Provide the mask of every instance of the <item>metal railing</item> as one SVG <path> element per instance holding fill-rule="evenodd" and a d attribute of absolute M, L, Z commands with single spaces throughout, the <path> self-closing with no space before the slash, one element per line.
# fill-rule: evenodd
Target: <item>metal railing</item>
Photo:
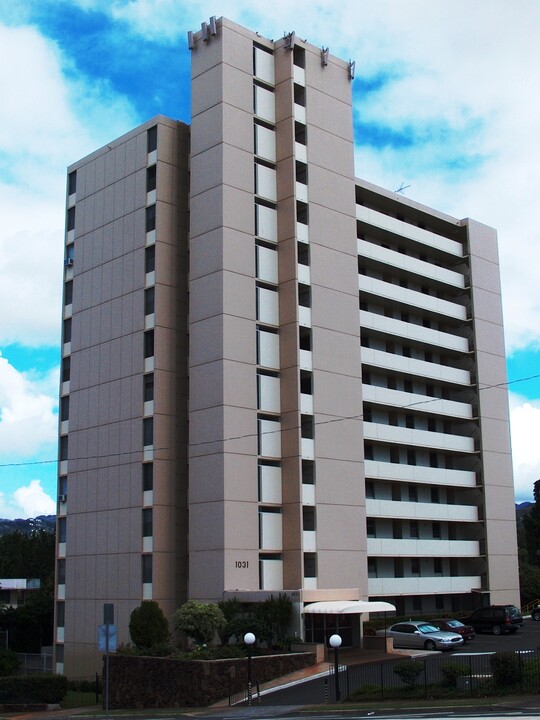
<path fill-rule="evenodd" d="M 535 607 L 540 606 L 540 598 L 537 598 L 537 599 L 530 602 L 526 605 L 521 608 L 521 611 L 522 615 L 527 615 L 531 613 L 529 612 L 535 608 Z"/>
<path fill-rule="evenodd" d="M 243 704 L 249 705 L 260 702 L 260 688 L 259 681 L 257 680 L 253 682 L 251 687 L 248 687 L 247 681 L 244 679 L 236 679 L 229 676 L 229 706 L 233 706 Z"/>

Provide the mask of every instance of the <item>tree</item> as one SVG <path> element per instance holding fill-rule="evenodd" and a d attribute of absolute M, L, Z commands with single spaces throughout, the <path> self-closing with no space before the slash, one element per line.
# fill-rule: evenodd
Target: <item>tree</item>
<path fill-rule="evenodd" d="M 207 604 L 191 600 L 182 605 L 175 613 L 174 620 L 176 630 L 183 633 L 192 638 L 198 643 L 208 643 L 213 641 L 215 634 L 220 632 L 225 626 L 227 621 L 222 611 L 217 604 L 211 603 Z"/>
<path fill-rule="evenodd" d="M 138 647 L 144 649 L 150 649 L 168 642 L 170 637 L 167 619 L 159 605 L 156 601 L 143 601 L 140 606 L 134 609 L 130 616 L 129 631 L 132 642 Z"/>
<path fill-rule="evenodd" d="M 275 638 L 278 644 L 284 644 L 286 640 L 288 628 L 291 620 L 293 609 L 292 603 L 289 597 L 284 593 L 279 593 L 276 598 L 273 594 L 258 607 L 258 614 L 272 630 L 272 638 Z"/>
<path fill-rule="evenodd" d="M 520 597 L 522 607 L 540 598 L 540 567 L 529 563 L 520 558 L 519 567 Z"/>
<path fill-rule="evenodd" d="M 523 526 L 525 537 L 525 547 L 529 563 L 536 565 L 540 565 L 540 555 L 538 554 L 540 550 L 540 480 L 536 480 L 533 487 L 534 503 L 528 514 L 523 517 Z"/>

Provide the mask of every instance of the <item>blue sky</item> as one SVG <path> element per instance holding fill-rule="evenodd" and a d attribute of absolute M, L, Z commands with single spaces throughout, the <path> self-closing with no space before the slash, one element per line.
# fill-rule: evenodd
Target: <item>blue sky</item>
<path fill-rule="evenodd" d="M 405 195 L 461 219 L 469 216 L 498 228 L 508 365 L 512 437 L 517 501 L 531 499 L 533 483 L 540 475 L 540 353 L 540 245 L 536 178 L 540 160 L 540 100 L 540 51 L 535 34 L 540 20 L 540 4 L 535 0 L 392 0 L 273 0 L 225 0 L 220 4 L 177 0 L 15 0 L 0 5 L 0 199 L 0 273 L 0 517 L 24 517 L 55 512 L 57 403 L 65 180 L 66 166 L 157 113 L 190 122 L 188 30 L 195 30 L 212 15 L 222 15 L 274 39 L 292 30 L 316 45 L 329 46 L 331 54 L 356 61 L 356 77 L 353 84 L 357 175 L 393 191 L 406 184 Z"/>

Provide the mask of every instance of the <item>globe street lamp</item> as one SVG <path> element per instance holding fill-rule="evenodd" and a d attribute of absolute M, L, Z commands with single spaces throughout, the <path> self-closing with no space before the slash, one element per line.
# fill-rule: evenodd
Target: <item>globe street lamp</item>
<path fill-rule="evenodd" d="M 252 706 L 252 648 L 254 644 L 256 639 L 254 633 L 249 632 L 244 635 L 243 640 L 247 647 L 248 669 L 248 706 Z"/>
<path fill-rule="evenodd" d="M 342 639 L 340 635 L 334 633 L 329 639 L 329 644 L 334 650 L 335 674 L 335 690 L 336 702 L 340 702 L 339 670 L 338 650 L 342 643 Z"/>

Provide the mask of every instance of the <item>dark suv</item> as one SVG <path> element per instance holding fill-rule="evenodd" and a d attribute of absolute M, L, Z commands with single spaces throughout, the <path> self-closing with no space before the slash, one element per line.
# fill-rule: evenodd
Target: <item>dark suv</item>
<path fill-rule="evenodd" d="M 523 624 L 523 619 L 520 610 L 516 607 L 512 605 L 491 605 L 474 610 L 468 617 L 459 619 L 465 624 L 470 625 L 474 628 L 476 632 L 490 632 L 495 635 L 499 635 L 504 632 L 515 633 L 519 627 Z"/>

